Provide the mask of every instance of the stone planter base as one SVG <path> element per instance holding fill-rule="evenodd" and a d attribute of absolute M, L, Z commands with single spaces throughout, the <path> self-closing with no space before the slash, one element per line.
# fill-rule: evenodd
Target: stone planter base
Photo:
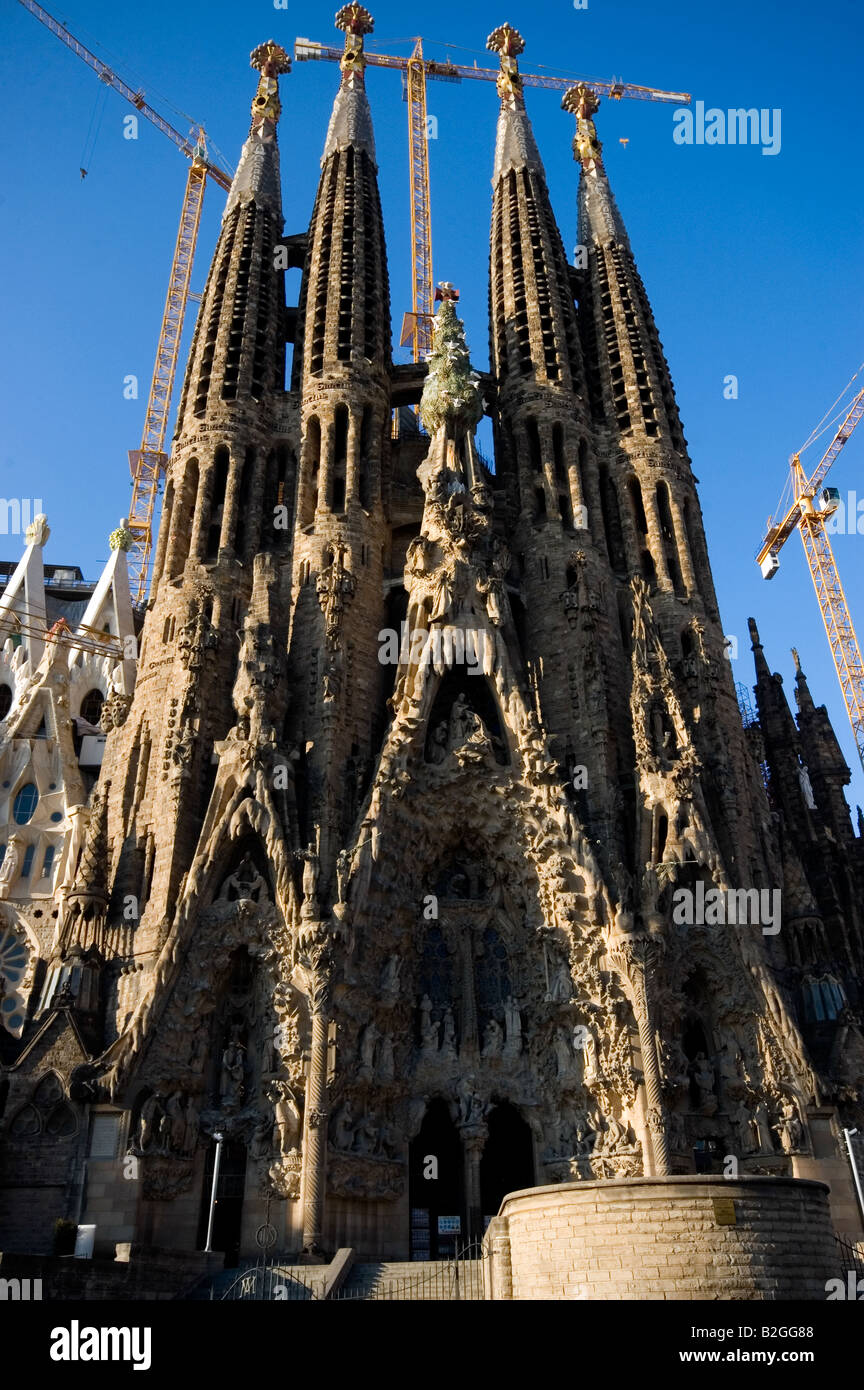
<path fill-rule="evenodd" d="M 509 1193 L 485 1235 L 487 1296 L 495 1299 L 670 1300 L 737 1300 L 826 1299 L 825 1283 L 839 1271 L 829 1211 L 827 1186 L 815 1181 L 781 1177 L 746 1177 L 733 1180 L 702 1175 L 628 1178 L 598 1182 L 572 1182 Z"/>

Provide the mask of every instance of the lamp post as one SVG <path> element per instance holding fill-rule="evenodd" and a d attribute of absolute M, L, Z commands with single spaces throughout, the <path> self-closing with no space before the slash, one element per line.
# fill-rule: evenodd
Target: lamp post
<path fill-rule="evenodd" d="M 211 1191 L 207 1233 L 205 1248 L 205 1253 L 212 1253 L 212 1240 L 215 1212 L 216 1198 L 220 1167 L 223 1141 L 223 1133 L 215 1133 L 216 1146 Z"/>

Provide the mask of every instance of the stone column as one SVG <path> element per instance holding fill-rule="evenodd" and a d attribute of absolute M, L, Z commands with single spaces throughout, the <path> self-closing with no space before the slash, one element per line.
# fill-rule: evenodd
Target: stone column
<path fill-rule="evenodd" d="M 552 439 L 552 424 L 538 421 L 541 456 L 543 467 L 543 478 L 546 494 L 547 514 L 551 519 L 559 515 L 558 492 L 559 484 L 555 475 L 554 464 L 554 453 Z"/>
<path fill-rule="evenodd" d="M 682 576 L 688 593 L 691 596 L 697 592 L 698 587 L 689 546 L 682 510 L 676 496 L 670 487 L 669 494 L 674 533 Z"/>
<path fill-rule="evenodd" d="M 316 512 L 329 509 L 333 474 L 335 439 L 335 423 L 332 417 L 326 420 L 321 419 L 321 453 L 319 469 L 318 492 L 316 500 Z"/>
<path fill-rule="evenodd" d="M 480 1161 L 488 1136 L 488 1127 L 483 1122 L 464 1125 L 460 1129 L 464 1155 L 466 1226 L 465 1238 L 469 1241 L 480 1240 L 482 1233 L 482 1217 L 480 1175 Z"/>
<path fill-rule="evenodd" d="M 206 468 L 202 468 L 199 480 L 198 502 L 192 525 L 191 538 L 189 544 L 189 557 L 194 561 L 202 562 L 206 554 L 210 523 L 210 517 L 214 488 L 214 466 L 211 462 Z"/>
<path fill-rule="evenodd" d="M 590 452 L 586 452 L 581 480 L 584 490 L 584 498 L 588 511 L 588 528 L 600 555 L 606 556 L 606 539 L 599 479 L 599 462 Z M 621 508 L 619 499 L 619 514 Z"/>
<path fill-rule="evenodd" d="M 639 1032 L 642 1066 L 648 1103 L 648 1125 L 651 1135 L 652 1171 L 645 1176 L 667 1176 L 671 1171 L 665 1113 L 650 993 L 650 977 L 656 967 L 663 948 L 660 940 L 645 933 L 635 933 L 617 935 L 612 946 L 612 960 L 626 975 L 631 985 L 633 1006 Z"/>
<path fill-rule="evenodd" d="M 634 499 L 630 489 L 629 477 L 633 469 L 632 462 L 627 458 L 627 473 L 622 477 L 622 469 L 615 465 L 609 467 L 609 478 L 616 495 L 626 560 L 632 573 L 642 574 L 642 550 L 649 546 L 649 536 L 642 533 L 637 522 Z"/>
<path fill-rule="evenodd" d="M 276 534 L 274 530 L 275 513 L 264 513 L 265 498 L 264 493 L 266 480 L 267 454 L 261 446 L 256 451 L 248 497 L 246 502 L 250 515 L 250 523 L 245 529 L 243 551 L 238 557 L 244 564 L 251 563 L 253 555 L 260 549 L 270 549 Z M 251 519 L 260 517 L 260 523 Z"/>
<path fill-rule="evenodd" d="M 346 447 L 345 478 L 346 482 L 345 491 L 345 505 L 347 510 L 349 503 L 358 499 L 358 468 L 360 441 L 360 427 L 356 410 L 349 410 L 349 416 Z"/>
<path fill-rule="evenodd" d="M 172 516 L 176 501 L 173 483 L 170 486 L 170 499 L 168 495 L 168 487 L 166 487 L 166 502 L 163 506 L 153 567 L 151 582 L 151 590 L 154 596 L 163 572 Z"/>
<path fill-rule="evenodd" d="M 223 516 L 219 544 L 219 552 L 233 549 L 237 523 L 241 477 L 244 470 L 244 460 L 242 449 L 236 453 L 232 449 L 223 510 Z"/>
<path fill-rule="evenodd" d="M 581 507 L 587 508 L 587 502 L 582 490 L 583 482 L 580 476 L 578 461 L 579 438 L 574 438 L 568 433 L 565 439 L 565 454 L 571 504 L 575 525 L 579 517 Z"/>
<path fill-rule="evenodd" d="M 310 943 L 306 953 L 312 979 L 309 1002 L 312 1018 L 312 1034 L 307 1092 L 303 1157 L 304 1193 L 303 1226 L 303 1254 L 320 1255 L 323 1231 L 325 1199 L 328 1107 L 328 1032 L 332 959 L 327 939 L 327 928 L 325 922 L 308 920 L 303 923 Z"/>
<path fill-rule="evenodd" d="M 642 489 L 643 504 L 648 525 L 648 533 L 647 542 L 651 550 L 655 563 L 659 587 L 664 590 L 671 590 L 673 586 L 667 562 L 656 494 L 653 485 Z"/>
<path fill-rule="evenodd" d="M 177 577 L 182 571 L 182 567 L 177 568 L 177 552 L 185 547 L 185 541 L 181 539 L 183 532 L 188 530 L 195 518 L 196 496 L 192 494 L 192 483 L 189 470 L 189 459 L 184 462 L 183 475 L 175 482 L 173 504 L 164 562 L 164 571 L 169 579 Z M 198 476 L 197 489 L 201 486 L 201 467 L 198 463 Z M 186 552 L 188 558 L 189 552 L 187 547 Z"/>

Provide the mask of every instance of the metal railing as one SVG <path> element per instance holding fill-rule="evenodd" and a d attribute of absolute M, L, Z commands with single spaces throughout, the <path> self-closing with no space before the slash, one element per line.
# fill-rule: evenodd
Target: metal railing
<path fill-rule="evenodd" d="M 315 1277 L 293 1267 L 263 1261 L 240 1272 L 225 1291 L 219 1295 L 220 1300 L 239 1301 L 304 1301 L 319 1300 L 324 1297 L 326 1282 L 321 1276 Z M 211 1298 L 215 1297 L 214 1287 L 211 1291 Z"/>
<path fill-rule="evenodd" d="M 386 1263 L 367 1285 L 352 1286 L 350 1278 L 347 1285 L 332 1294 L 331 1299 L 337 1301 L 480 1301 L 484 1299 L 483 1261 L 486 1256 L 479 1241 L 462 1249 L 454 1258 L 428 1262 L 416 1262 L 416 1272 L 395 1275 L 388 1273 Z"/>
<path fill-rule="evenodd" d="M 864 1254 L 860 1245 L 855 1245 L 836 1233 L 834 1237 L 840 1264 L 841 1273 L 844 1277 L 849 1270 L 853 1270 L 857 1277 L 864 1277 Z"/>

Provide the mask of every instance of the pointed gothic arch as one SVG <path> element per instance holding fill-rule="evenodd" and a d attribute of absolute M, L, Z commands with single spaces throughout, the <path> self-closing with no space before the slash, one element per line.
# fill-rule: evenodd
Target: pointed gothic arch
<path fill-rule="evenodd" d="M 497 698 L 484 675 L 476 669 L 469 674 L 465 667 L 457 666 L 446 671 L 439 681 L 430 707 L 424 756 L 428 763 L 436 760 L 436 737 L 443 724 L 449 728 L 455 703 L 462 700 L 482 722 L 492 743 L 495 760 L 499 765 L 508 766 L 511 760 L 506 733 L 506 725 L 500 710 Z"/>

